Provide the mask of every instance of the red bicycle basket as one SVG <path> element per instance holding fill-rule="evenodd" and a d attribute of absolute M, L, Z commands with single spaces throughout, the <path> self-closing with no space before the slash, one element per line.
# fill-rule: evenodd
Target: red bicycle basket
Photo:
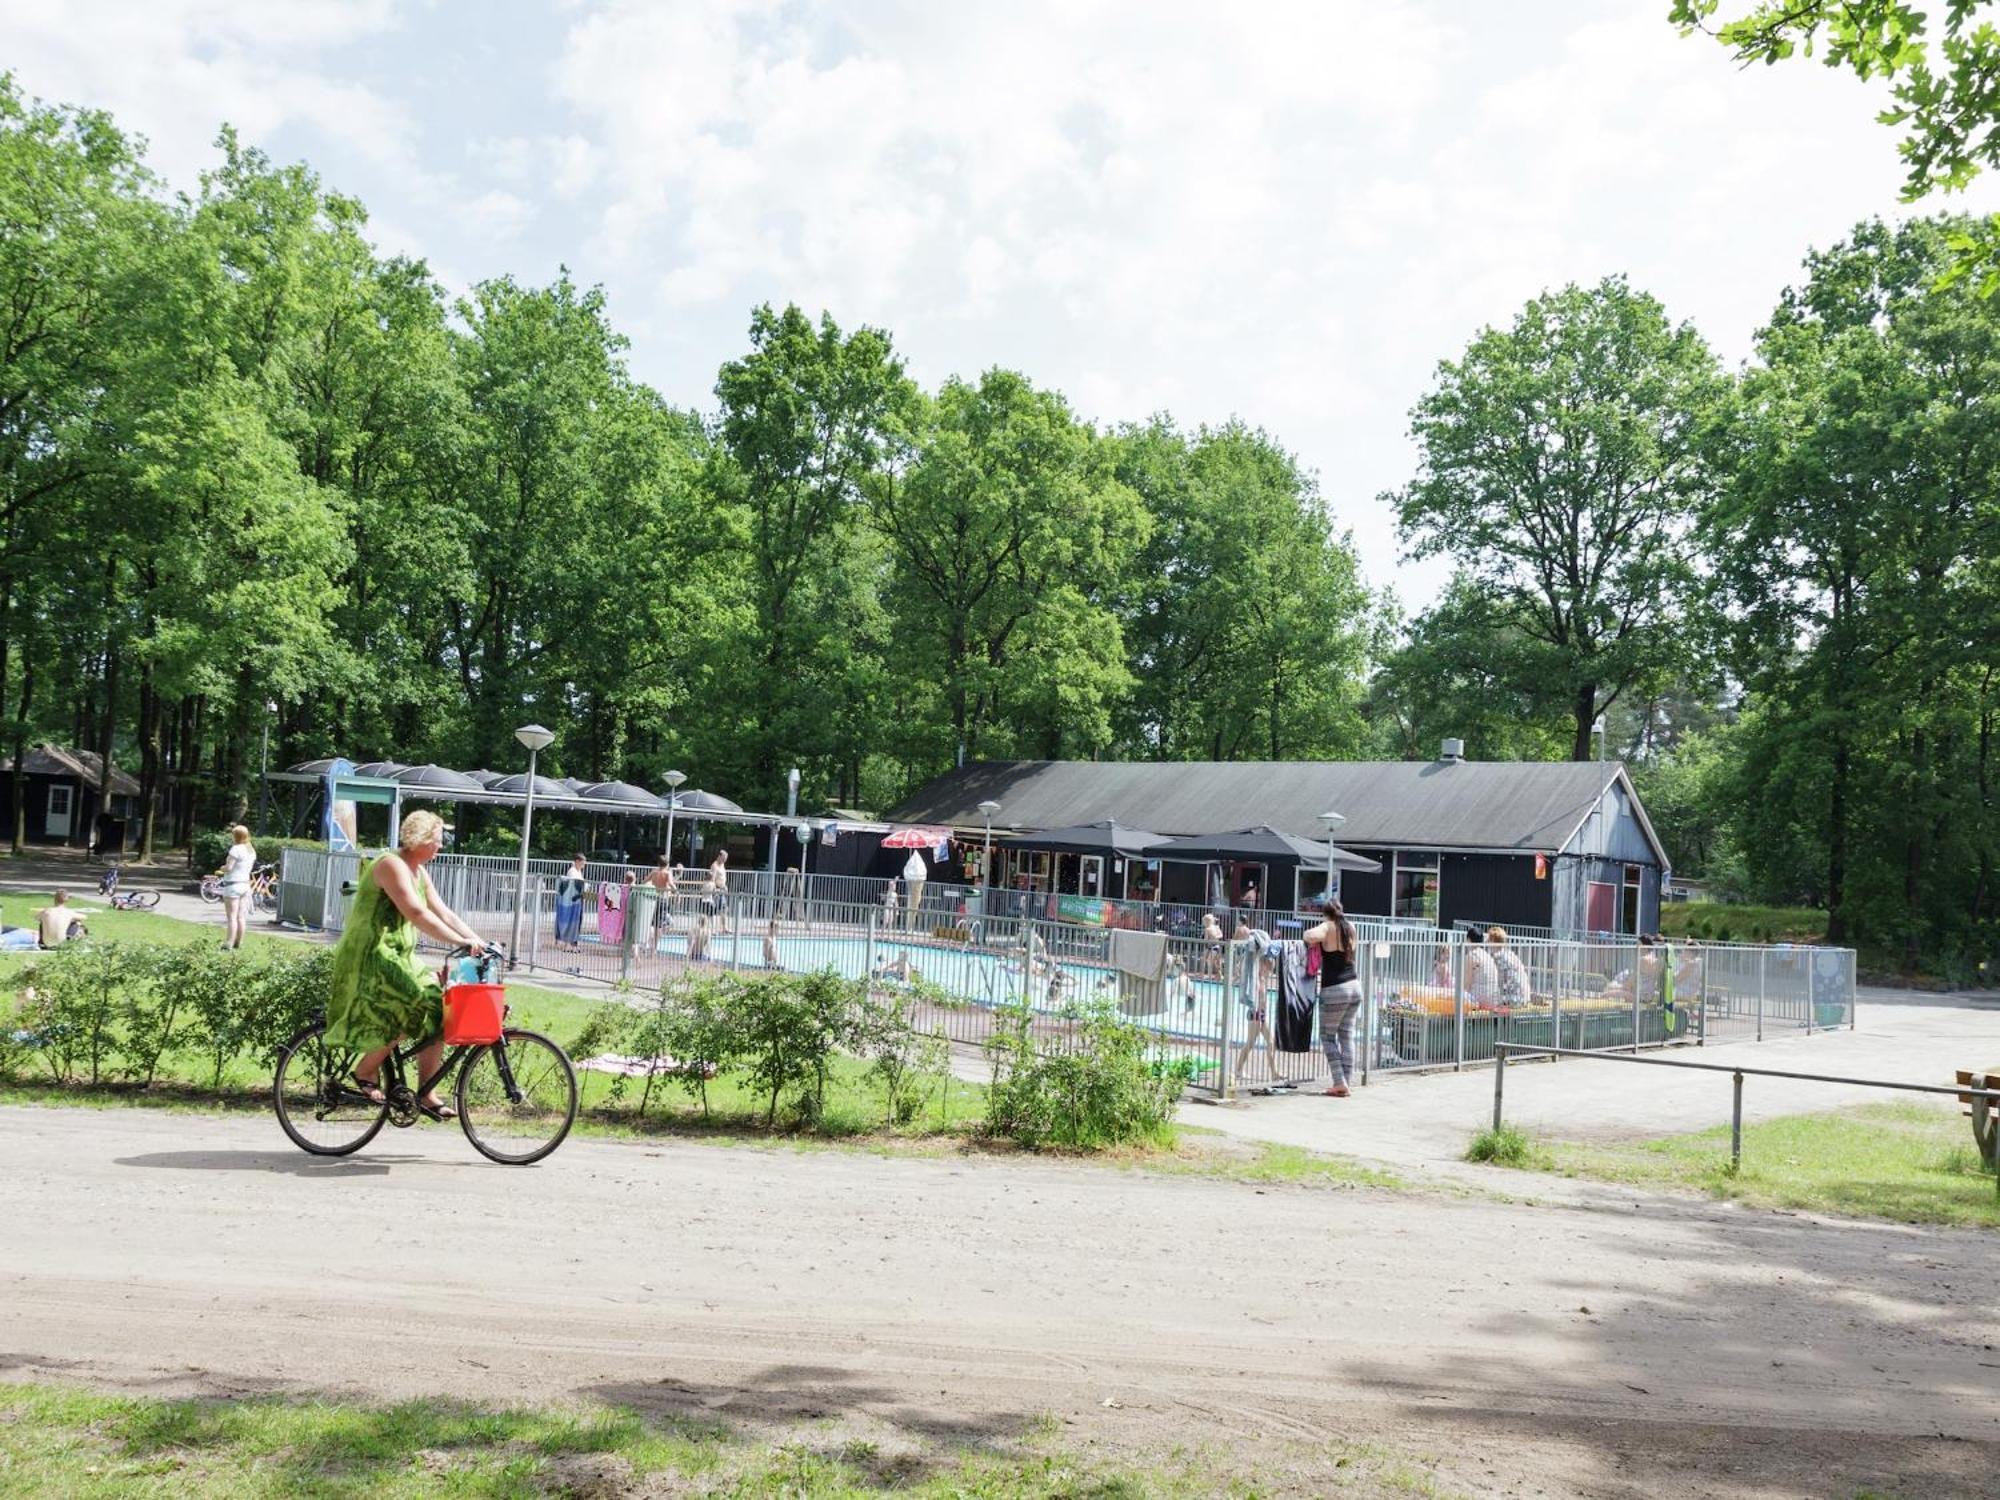
<path fill-rule="evenodd" d="M 467 983 L 447 987 L 444 992 L 444 1041 L 450 1045 L 486 1044 L 498 1041 L 502 1036 L 504 1016 L 504 986 L 497 984 Z"/>

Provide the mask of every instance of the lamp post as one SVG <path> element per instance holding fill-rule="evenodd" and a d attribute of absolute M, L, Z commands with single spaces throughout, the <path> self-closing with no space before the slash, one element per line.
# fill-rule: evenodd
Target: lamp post
<path fill-rule="evenodd" d="M 257 834 L 261 837 L 265 833 L 269 799 L 268 776 L 268 745 L 270 722 L 279 710 L 274 701 L 266 700 L 264 706 L 266 713 L 262 731 L 260 750 L 260 791 L 257 824 Z"/>
<path fill-rule="evenodd" d="M 801 773 L 795 766 L 788 773 L 787 784 L 788 788 L 786 810 L 786 818 L 788 822 L 795 816 Z M 775 897 L 780 827 L 774 820 L 770 833 L 769 872 L 772 878 L 772 890 Z"/>
<path fill-rule="evenodd" d="M 539 750 L 548 746 L 555 737 L 553 732 L 538 724 L 531 724 L 516 729 L 516 738 L 529 752 L 526 794 L 515 906 L 508 958 L 509 968 L 517 967 L 522 918 L 528 879 L 527 869 L 531 836 L 536 758 Z"/>
<path fill-rule="evenodd" d="M 1333 899 L 1335 894 L 1334 838 L 1336 830 L 1346 821 L 1344 815 L 1334 811 L 1327 811 L 1319 815 L 1319 819 L 1325 827 L 1328 846 L 1325 895 L 1323 899 Z"/>
<path fill-rule="evenodd" d="M 668 817 L 666 833 L 666 856 L 669 866 L 672 866 L 672 847 L 678 790 L 687 778 L 686 773 L 675 768 L 665 773 L 664 779 L 669 789 L 668 796 Z"/>
<path fill-rule="evenodd" d="M 992 886 L 991 865 L 992 818 L 1001 810 L 1001 804 L 992 800 L 984 800 L 977 805 L 985 824 L 982 872 L 982 913 L 989 901 Z"/>

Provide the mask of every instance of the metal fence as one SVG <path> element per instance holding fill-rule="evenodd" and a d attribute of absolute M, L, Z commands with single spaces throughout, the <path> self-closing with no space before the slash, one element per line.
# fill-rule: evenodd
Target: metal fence
<path fill-rule="evenodd" d="M 1153 1034 L 1160 1057 L 1187 1060 L 1195 1087 L 1215 1095 L 1329 1082 L 1315 1004 L 1293 1026 L 1278 1026 L 1285 1002 L 1275 967 L 1255 960 L 1265 937 L 1296 940 L 1299 926 L 1262 927 L 1263 913 L 1236 914 L 1253 939 L 1205 933 L 1200 924 L 1088 925 L 982 900 L 978 889 L 927 881 L 919 906 L 885 900 L 888 882 L 831 883 L 757 872 L 733 875 L 723 890 L 690 883 L 664 895 L 623 867 L 587 866 L 583 901 L 557 900 L 567 863 L 529 861 L 517 960 L 532 968 L 650 992 L 684 974 L 831 971 L 879 986 L 910 985 L 924 1025 L 955 1043 L 977 1048 L 993 1034 L 1001 1007 L 1026 1001 L 1045 1041 L 1071 1036 L 1078 1003 L 1101 999 Z M 1500 1043 L 1610 1051 L 1740 1039 L 1853 1024 L 1854 967 L 1850 950 L 1679 943 L 1648 949 L 1629 939 L 1509 938 L 1527 973 L 1526 996 L 1504 996 L 1464 934 L 1364 916 L 1355 920 L 1363 1000 L 1354 1035 L 1361 1083 L 1380 1072 L 1462 1067 L 1492 1061 Z M 514 927 L 520 860 L 441 855 L 429 868 L 440 897 L 483 937 L 507 941 Z M 360 857 L 286 849 L 281 866 L 279 920 L 326 928 L 344 925 Z M 875 888 L 874 900 L 836 900 Z"/>

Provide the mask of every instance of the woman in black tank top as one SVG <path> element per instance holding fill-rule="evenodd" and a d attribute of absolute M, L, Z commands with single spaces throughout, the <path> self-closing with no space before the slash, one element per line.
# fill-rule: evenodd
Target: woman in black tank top
<path fill-rule="evenodd" d="M 1320 1024 L 1321 1042 L 1331 1076 L 1331 1086 L 1324 1092 L 1331 1097 L 1347 1097 L 1354 1069 L 1353 1036 L 1354 1015 L 1361 1002 L 1361 989 L 1356 970 L 1356 932 L 1338 899 L 1329 899 L 1321 909 L 1325 920 L 1305 934 L 1306 941 L 1320 949 Z"/>

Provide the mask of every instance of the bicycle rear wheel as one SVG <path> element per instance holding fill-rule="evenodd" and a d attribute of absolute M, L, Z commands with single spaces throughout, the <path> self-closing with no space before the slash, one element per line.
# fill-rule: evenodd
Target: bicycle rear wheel
<path fill-rule="evenodd" d="M 367 1144 L 380 1131 L 389 1113 L 386 1102 L 372 1102 L 361 1092 L 352 1072 L 361 1052 L 329 1046 L 324 1039 L 324 1022 L 303 1030 L 279 1051 L 273 1084 L 274 1106 L 280 1125 L 291 1140 L 308 1154 L 344 1156 Z"/>
<path fill-rule="evenodd" d="M 158 906 L 161 896 L 158 891 L 145 890 L 132 892 L 116 899 L 127 909 L 138 910 L 150 909 Z"/>
<path fill-rule="evenodd" d="M 475 1049 L 461 1070 L 456 1092 L 461 1127 L 474 1148 L 498 1163 L 521 1165 L 541 1160 L 559 1146 L 572 1126 L 578 1106 L 578 1090 L 574 1070 L 559 1045 L 535 1032 L 508 1028 L 501 1042 Z"/>
<path fill-rule="evenodd" d="M 217 877 L 209 876 L 202 879 L 199 886 L 199 895 L 204 902 L 211 904 L 219 903 L 222 899 L 221 882 Z"/>
<path fill-rule="evenodd" d="M 252 890 L 252 905 L 258 913 L 273 914 L 277 911 L 278 905 L 276 886 L 265 886 Z"/>

